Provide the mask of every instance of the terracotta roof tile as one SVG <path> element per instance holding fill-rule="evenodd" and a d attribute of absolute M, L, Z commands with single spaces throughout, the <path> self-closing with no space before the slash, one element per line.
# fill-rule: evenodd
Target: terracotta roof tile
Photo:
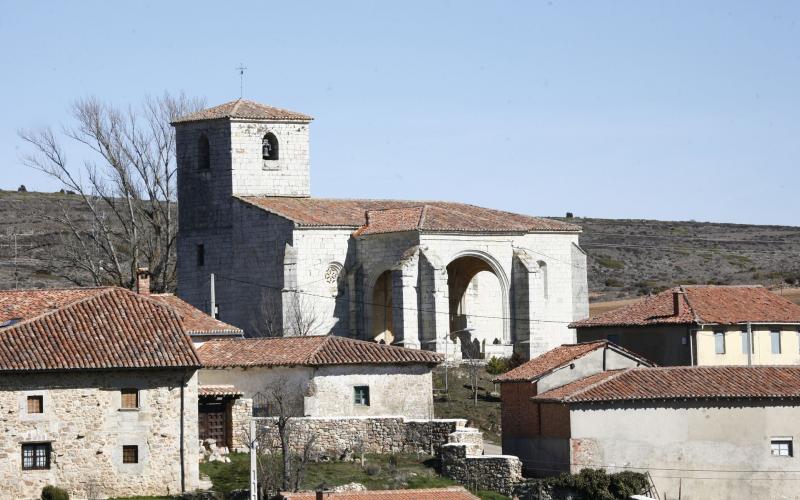
<path fill-rule="evenodd" d="M 0 329 L 0 371 L 27 371 L 84 369 L 198 367 L 199 362 L 190 339 L 184 332 L 179 318 L 174 310 L 148 298 L 120 288 L 109 287 L 77 290 L 68 293 L 34 290 L 19 292 L 0 292 L 0 302 L 15 313 L 27 310 L 27 317 L 23 320 Z M 58 307 L 40 306 L 57 296 Z M 22 306 L 16 308 L 9 306 L 15 296 L 21 300 Z"/>
<path fill-rule="evenodd" d="M 241 396 L 243 393 L 237 389 L 232 385 L 202 385 L 198 387 L 198 396 Z"/>
<path fill-rule="evenodd" d="M 398 347 L 334 336 L 307 336 L 301 337 L 230 339 L 211 340 L 199 347 L 197 352 L 204 367 L 217 368 L 244 366 L 286 366 L 301 365 L 308 366 L 362 364 L 439 364 L 443 358 L 438 354 L 428 351 Z"/>
<path fill-rule="evenodd" d="M 442 500 L 478 500 L 478 497 L 461 487 L 451 487 L 449 488 L 439 488 L 396 490 L 380 490 L 341 492 L 333 492 L 325 493 L 323 499 L 328 500 Z M 287 500 L 315 500 L 315 492 L 300 492 L 298 493 L 282 493 L 283 498 Z"/>
<path fill-rule="evenodd" d="M 302 227 L 341 227 L 356 230 L 355 236 L 372 234 L 413 230 L 459 232 L 512 232 L 557 231 L 576 232 L 581 230 L 579 226 L 554 220 L 517 214 L 460 203 L 437 201 L 372 200 L 274 197 L 237 197 L 244 202 L 285 218 Z"/>
<path fill-rule="evenodd" d="M 211 335 L 220 336 L 224 335 L 239 336 L 243 336 L 243 330 L 218 320 L 172 294 L 150 294 L 149 297 L 158 301 L 165 305 L 175 309 L 181 319 L 184 329 L 189 335 Z"/>
<path fill-rule="evenodd" d="M 585 402 L 674 399 L 725 399 L 748 398 L 800 398 L 800 366 L 696 366 L 685 367 L 633 368 L 617 372 L 605 372 L 537 395 L 532 399 L 566 402 Z"/>
<path fill-rule="evenodd" d="M 497 377 L 494 381 L 501 382 L 524 381 L 531 381 L 592 351 L 604 347 L 608 344 L 605 340 L 573 344 L 565 344 L 548 351 L 529 361 Z"/>
<path fill-rule="evenodd" d="M 0 290 L 0 324 L 15 320 L 25 320 L 59 308 L 76 301 L 105 292 L 108 287 L 88 288 L 45 289 L 39 290 Z"/>
<path fill-rule="evenodd" d="M 314 119 L 307 115 L 284 109 L 265 105 L 244 99 L 238 99 L 224 104 L 209 108 L 178 118 L 171 123 L 176 124 L 198 121 L 229 118 L 240 119 L 267 120 L 288 121 L 310 121 Z"/>
<path fill-rule="evenodd" d="M 570 324 L 571 328 L 582 328 L 606 326 L 640 326 L 666 324 L 690 324 L 694 323 L 733 324 L 749 322 L 764 323 L 800 323 L 800 306 L 760 286 L 681 286 L 640 300 L 634 303 Z M 673 302 L 673 294 L 681 289 L 685 294 L 681 297 L 679 313 L 675 314 Z"/>

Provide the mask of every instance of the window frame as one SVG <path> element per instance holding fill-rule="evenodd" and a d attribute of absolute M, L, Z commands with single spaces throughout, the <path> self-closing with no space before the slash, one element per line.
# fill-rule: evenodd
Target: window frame
<path fill-rule="evenodd" d="M 52 446 L 51 442 L 33 442 L 31 443 L 21 443 L 21 465 L 22 471 L 47 470 L 51 469 L 51 462 Z M 26 458 L 25 454 L 26 448 L 32 450 L 32 454 L 30 457 L 32 461 L 32 465 L 26 467 Z M 44 464 L 40 466 L 38 465 L 38 455 L 37 453 L 40 449 L 44 449 Z"/>
<path fill-rule="evenodd" d="M 35 395 L 26 395 L 26 413 L 30 415 L 40 415 L 44 413 L 44 395 L 39 395 L 33 394 Z M 31 411 L 31 401 L 38 401 L 39 411 Z"/>
<path fill-rule="evenodd" d="M 353 394 L 354 398 L 353 401 L 355 406 L 362 406 L 367 407 L 371 405 L 370 390 L 369 385 L 358 385 L 353 387 Z"/>
<path fill-rule="evenodd" d="M 713 333 L 715 348 L 715 355 L 726 355 L 726 346 L 725 331 L 716 331 Z"/>
<path fill-rule="evenodd" d="M 782 354 L 782 335 L 780 330 L 771 330 L 770 332 L 771 354 Z"/>
<path fill-rule="evenodd" d="M 134 465 L 140 463 L 139 458 L 138 445 L 122 445 L 122 464 L 127 465 Z M 133 451 L 133 461 L 126 461 L 126 452 L 130 452 Z"/>
<path fill-rule="evenodd" d="M 794 456 L 793 443 L 793 437 L 771 437 L 770 440 L 770 452 L 771 456 L 775 457 L 784 458 L 791 458 Z M 781 453 L 781 446 L 785 444 L 786 453 Z M 778 453 L 775 453 L 777 449 Z"/>
<path fill-rule="evenodd" d="M 139 410 L 141 407 L 141 399 L 140 390 L 137 388 L 128 387 L 126 388 L 120 388 L 120 410 L 131 411 Z M 126 406 L 125 400 L 125 396 L 131 394 L 135 395 L 135 406 Z"/>

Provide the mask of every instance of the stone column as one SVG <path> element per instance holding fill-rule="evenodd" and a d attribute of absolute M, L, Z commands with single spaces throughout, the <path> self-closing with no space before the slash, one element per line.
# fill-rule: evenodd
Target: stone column
<path fill-rule="evenodd" d="M 400 262 L 398 268 L 391 271 L 392 289 L 392 331 L 395 337 L 394 343 L 409 348 L 419 349 L 420 345 L 418 309 L 419 305 L 417 289 L 418 277 L 418 255 L 416 253 Z"/>

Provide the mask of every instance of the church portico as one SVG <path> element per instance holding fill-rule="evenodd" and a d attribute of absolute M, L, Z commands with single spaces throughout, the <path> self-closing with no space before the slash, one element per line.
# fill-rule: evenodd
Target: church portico
<path fill-rule="evenodd" d="M 508 356 L 515 351 L 528 358 L 575 338 L 567 325 L 587 314 L 586 257 L 578 246 L 579 227 L 563 222 L 451 202 L 431 201 L 311 198 L 308 136 L 312 117 L 240 99 L 175 121 L 178 153 L 178 188 L 181 223 L 179 237 L 178 294 L 196 307 L 208 307 L 210 274 L 218 276 L 215 301 L 224 318 L 252 335 L 263 335 L 264 316 L 277 325 L 270 334 L 310 330 L 310 334 L 331 334 L 435 351 L 457 359 L 464 354 L 486 358 Z M 291 321 L 308 322 L 307 315 L 315 316 L 314 329 L 291 328 Z M 267 295 L 281 303 L 266 312 Z"/>

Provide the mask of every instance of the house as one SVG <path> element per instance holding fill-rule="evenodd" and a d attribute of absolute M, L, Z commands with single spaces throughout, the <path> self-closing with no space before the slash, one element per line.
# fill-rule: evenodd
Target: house
<path fill-rule="evenodd" d="M 402 416 L 410 418 L 432 418 L 433 412 L 431 369 L 444 359 L 435 353 L 333 336 L 307 336 L 232 340 L 214 340 L 204 343 L 197 351 L 204 368 L 199 373 L 201 392 L 206 387 L 224 388 L 232 397 L 241 396 L 253 400 L 252 414 L 256 416 L 274 416 L 277 409 L 270 407 L 276 392 L 285 397 L 287 410 L 295 416 L 325 417 L 380 416 Z M 234 423 L 225 422 L 225 427 L 230 428 Z"/>
<path fill-rule="evenodd" d="M 288 493 L 282 493 L 283 500 L 478 500 L 478 497 L 461 487 L 449 487 L 445 488 L 437 488 L 393 490 L 348 491 L 338 492 L 329 491 Z"/>
<path fill-rule="evenodd" d="M 3 424 L 0 433 L 0 494 L 1 498 L 39 498 L 43 486 L 50 484 L 66 488 L 74 496 L 81 497 L 177 494 L 198 487 L 197 374 L 200 362 L 175 310 L 148 296 L 113 287 L 96 288 L 0 291 L 0 412 Z"/>
<path fill-rule="evenodd" d="M 739 498 L 796 498 L 799 463 L 794 445 L 795 439 L 800 439 L 797 423 L 800 418 L 800 367 L 774 366 L 696 366 L 692 367 L 639 367 L 608 370 L 541 391 L 532 398 L 533 403 L 553 408 L 541 424 L 544 437 L 568 454 L 557 459 L 545 454 L 534 454 L 522 459 L 542 473 L 553 473 L 560 470 L 576 472 L 583 468 L 603 468 L 610 471 L 630 470 L 649 473 L 658 492 L 665 498 L 720 500 Z"/>
<path fill-rule="evenodd" d="M 576 330 L 579 343 L 606 339 L 665 366 L 684 365 L 800 365 L 800 306 L 760 286 L 681 286 L 639 300 L 629 305 L 570 324 Z"/>
<path fill-rule="evenodd" d="M 501 412 L 502 446 L 504 455 L 516 455 L 522 460 L 524 472 L 528 475 L 542 475 L 550 470 L 542 470 L 541 463 L 548 462 L 553 469 L 566 470 L 570 453 L 569 444 L 559 437 L 563 430 L 566 412 L 563 406 L 532 400 L 536 395 L 564 385 L 613 370 L 639 366 L 652 366 L 650 362 L 608 341 L 603 340 L 576 344 L 566 344 L 551 350 L 496 378 L 495 382 L 501 385 Z"/>
<path fill-rule="evenodd" d="M 451 358 L 509 356 L 515 351 L 527 359 L 575 338 L 567 324 L 588 315 L 588 292 L 585 254 L 578 245 L 580 227 L 568 223 L 454 202 L 316 198 L 311 196 L 309 150 L 310 116 L 240 99 L 175 119 L 180 228 L 178 236 L 178 296 L 200 310 L 210 310 L 210 275 L 214 275 L 217 317 L 244 330 L 250 336 L 329 334 L 438 352 Z"/>

